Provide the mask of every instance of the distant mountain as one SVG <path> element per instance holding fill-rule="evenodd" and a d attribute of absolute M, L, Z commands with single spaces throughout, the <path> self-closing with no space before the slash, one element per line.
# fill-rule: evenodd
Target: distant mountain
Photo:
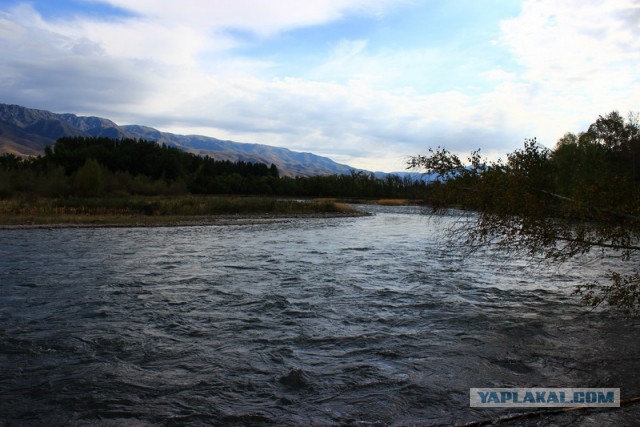
<path fill-rule="evenodd" d="M 331 174 L 348 174 L 353 168 L 347 165 L 340 164 L 328 158 L 309 153 L 292 151 L 288 149 L 253 143 L 241 143 L 197 135 L 178 135 L 159 131 L 150 127 L 135 125 L 124 125 L 122 129 L 138 138 L 154 141 L 158 143 L 177 147 L 196 154 L 208 155 L 219 160 L 242 161 L 260 162 L 268 165 L 275 164 L 282 174 L 293 176 L 309 176 Z"/>
<path fill-rule="evenodd" d="M 440 180 L 437 173 L 433 173 L 429 174 L 418 172 L 394 172 L 390 173 L 384 172 L 373 172 L 374 176 L 379 179 L 384 179 L 391 175 L 397 176 L 402 179 L 409 178 L 415 182 L 422 181 L 428 183 Z"/>
<path fill-rule="evenodd" d="M 331 174 L 347 174 L 355 168 L 334 161 L 328 158 L 309 153 L 292 151 L 288 149 L 259 144 L 242 143 L 221 140 L 210 137 L 194 135 L 178 135 L 159 131 L 153 128 L 137 125 L 128 125 L 120 126 L 106 118 L 77 116 L 73 114 L 58 114 L 43 110 L 31 109 L 16 105 L 0 104 L 0 153 L 11 153 L 30 156 L 42 154 L 46 146 L 54 144 L 58 138 L 65 136 L 75 136 L 142 139 L 176 147 L 185 151 L 201 155 L 208 155 L 219 160 L 258 162 L 268 164 L 275 164 L 282 175 L 295 176 L 309 176 Z"/>

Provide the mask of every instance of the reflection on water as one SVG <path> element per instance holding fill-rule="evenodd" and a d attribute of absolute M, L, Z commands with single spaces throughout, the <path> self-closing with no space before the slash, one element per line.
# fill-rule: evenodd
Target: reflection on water
<path fill-rule="evenodd" d="M 21 425 L 148 424 L 386 424 L 454 424 L 499 417 L 514 411 L 469 408 L 469 387 L 621 387 L 622 398 L 640 395 L 639 322 L 622 321 L 609 314 L 589 312 L 570 293 L 582 274 L 597 274 L 596 264 L 551 266 L 504 258 L 499 252 L 483 251 L 464 256 L 461 248 L 448 242 L 442 233 L 453 217 L 428 217 L 415 208 L 377 208 L 374 217 L 306 220 L 240 226 L 127 229 L 0 230 L 0 420 Z M 638 417 L 640 406 L 619 409 L 593 410 L 517 421 L 530 424 L 632 425 Z"/>

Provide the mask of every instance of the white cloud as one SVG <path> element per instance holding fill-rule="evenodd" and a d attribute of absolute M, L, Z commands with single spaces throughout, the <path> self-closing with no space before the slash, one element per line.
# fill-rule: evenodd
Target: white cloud
<path fill-rule="evenodd" d="M 507 71 L 501 68 L 497 68 L 490 70 L 483 73 L 480 76 L 492 82 L 499 82 L 512 81 L 517 78 L 517 73 Z"/>
<path fill-rule="evenodd" d="M 533 120 L 538 122 L 540 127 L 553 129 L 553 134 L 561 135 L 559 127 L 586 121 L 592 121 L 599 115 L 615 109 L 623 111 L 637 109 L 640 98 L 640 1 L 598 1 L 586 2 L 578 0 L 539 0 L 524 2 L 522 12 L 518 17 L 503 24 L 501 42 L 514 56 L 523 68 L 517 88 L 513 83 L 506 83 L 491 94 L 498 104 L 509 103 L 509 99 L 515 94 L 520 101 L 528 103 L 515 109 L 517 121 L 524 123 Z"/>
<path fill-rule="evenodd" d="M 474 104 L 467 94 L 452 92 L 420 97 L 409 97 L 384 90 L 374 89 L 365 83 L 354 81 L 344 84 L 287 78 L 268 81 L 252 78 L 219 81 L 201 85 L 211 90 L 183 101 L 180 109 L 189 119 L 190 123 L 209 130 L 209 134 L 219 137 L 278 145 L 301 151 L 311 151 L 344 161 L 356 167 L 379 169 L 403 169 L 406 156 L 420 152 L 430 145 L 446 145 L 454 149 L 465 150 L 470 142 L 476 147 L 492 143 L 491 138 L 501 124 L 498 119 Z M 185 132 L 185 123 L 174 123 L 170 130 Z"/>
<path fill-rule="evenodd" d="M 264 70 L 278 64 L 235 55 L 233 49 L 248 41 L 234 37 L 230 29 L 246 31 L 261 38 L 294 28 L 325 23 L 353 13 L 369 13 L 370 0 L 313 0 L 304 4 L 272 1 L 193 1 L 109 0 L 110 4 L 132 11 L 134 16 L 103 21 L 76 16 L 64 21 L 46 21 L 29 6 L 20 6 L 0 15 L 0 102 L 15 102 L 31 107 L 105 116 L 123 124 L 136 123 L 184 133 L 199 133 L 246 142 L 258 142 L 326 155 L 356 167 L 380 170 L 402 170 L 406 156 L 424 152 L 428 146 L 440 145 L 461 153 L 480 148 L 488 154 L 508 152 L 520 146 L 524 138 L 535 137 L 550 146 L 567 131 L 580 131 L 599 115 L 613 110 L 637 110 L 640 99 L 640 2 L 525 1 L 520 15 L 502 24 L 502 35 L 493 48 L 506 50 L 518 64 L 517 68 L 497 62 L 480 73 L 469 75 L 466 87 L 426 91 L 413 85 L 423 77 L 429 80 L 454 52 L 440 52 L 432 48 L 391 51 L 372 47 L 369 39 L 347 39 L 327 48 L 324 64 L 296 78 L 290 76 L 268 77 Z M 380 12 L 391 6 L 391 1 L 375 2 Z"/>
<path fill-rule="evenodd" d="M 63 109 L 73 109 L 78 112 L 85 112 L 107 106 L 107 111 L 114 111 L 124 105 L 129 105 L 147 96 L 150 91 L 154 78 L 147 77 L 137 72 L 143 65 L 130 61 L 115 59 L 106 55 L 100 44 L 84 36 L 72 37 L 55 31 L 36 13 L 29 7 L 22 6 L 13 10 L 12 14 L 0 16 L 0 38 L 4 46 L 0 50 L 0 92 L 4 102 L 8 101 L 35 107 Z"/>
<path fill-rule="evenodd" d="M 135 13 L 152 21 L 167 24 L 179 23 L 186 26 L 204 29 L 242 29 L 264 37 L 283 31 L 310 25 L 318 25 L 336 20 L 348 13 L 354 12 L 370 14 L 380 13 L 392 4 L 393 0 L 307 0 L 303 2 L 283 0 L 183 0 L 179 1 L 169 0 L 93 0 L 112 5 Z"/>

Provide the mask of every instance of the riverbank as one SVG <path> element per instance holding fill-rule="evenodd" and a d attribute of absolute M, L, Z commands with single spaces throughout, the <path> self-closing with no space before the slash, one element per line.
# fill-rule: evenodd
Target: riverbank
<path fill-rule="evenodd" d="M 9 199 L 0 201 L 0 228 L 30 228 L 117 227 L 223 225 L 284 221 L 296 218 L 316 218 L 361 216 L 366 214 L 346 204 L 330 200 L 288 200 L 260 197 L 202 196 L 155 197 L 135 196 L 136 197 L 47 199 L 43 198 L 25 199 Z"/>

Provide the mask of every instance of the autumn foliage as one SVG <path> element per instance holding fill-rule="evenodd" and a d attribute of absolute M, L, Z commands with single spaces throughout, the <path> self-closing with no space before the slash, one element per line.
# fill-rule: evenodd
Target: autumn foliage
<path fill-rule="evenodd" d="M 585 132 L 576 135 L 569 133 L 560 139 L 554 149 L 544 148 L 534 139 L 525 140 L 524 147 L 507 155 L 506 160 L 486 161 L 477 150 L 464 162 L 456 155 L 442 148 L 430 149 L 429 154 L 410 158 L 409 167 L 420 168 L 429 173 L 437 173 L 441 178 L 428 187 L 427 202 L 436 208 L 455 207 L 477 211 L 478 215 L 461 230 L 472 247 L 495 244 L 512 251 L 559 261 L 596 250 L 613 251 L 630 262 L 628 272 L 609 271 L 609 284 L 585 283 L 575 290 L 587 303 L 596 306 L 604 303 L 631 313 L 640 313 L 640 272 L 637 268 L 637 257 L 640 253 L 640 129 L 637 115 L 630 114 L 626 121 L 617 111 L 598 118 Z"/>

